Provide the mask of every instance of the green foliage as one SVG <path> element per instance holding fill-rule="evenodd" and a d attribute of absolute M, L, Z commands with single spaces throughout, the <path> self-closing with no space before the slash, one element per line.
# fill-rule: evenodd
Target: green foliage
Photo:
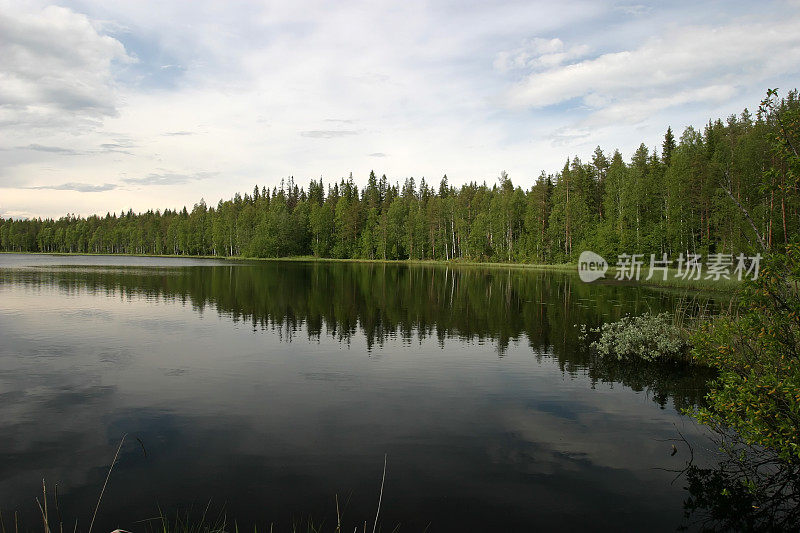
<path fill-rule="evenodd" d="M 779 460 L 789 464 L 800 465 L 800 248 L 786 234 L 782 252 L 769 254 L 757 280 L 751 281 L 744 287 L 738 312 L 721 317 L 706 324 L 693 338 L 695 358 L 719 370 L 719 378 L 712 382 L 708 407 L 698 410 L 695 414 L 699 420 L 715 427 L 733 430 L 746 445 L 757 446 L 774 453 Z M 800 159 L 796 148 L 800 139 L 800 109 L 795 91 L 786 100 L 778 101 L 776 91 L 770 89 L 758 112 L 768 118 L 768 122 L 777 125 L 767 140 L 774 159 L 765 177 L 771 181 L 764 188 L 773 192 L 780 191 L 786 195 L 783 207 L 797 205 L 800 176 Z M 758 236 L 762 246 L 770 245 L 771 237 Z"/>
<path fill-rule="evenodd" d="M 639 359 L 651 362 L 685 359 L 688 350 L 688 346 L 684 333 L 675 323 L 671 314 L 666 312 L 658 314 L 647 313 L 637 316 L 626 316 L 615 322 L 606 323 L 589 331 L 599 334 L 599 338 L 590 344 L 600 357 L 614 357 L 619 360 Z"/>
<path fill-rule="evenodd" d="M 758 278 L 747 282 L 742 289 L 737 309 L 708 322 L 692 336 L 694 358 L 718 371 L 718 377 L 710 382 L 705 405 L 692 411 L 696 418 L 714 429 L 723 458 L 715 468 L 701 468 L 690 463 L 686 471 L 690 497 L 686 502 L 687 517 L 699 515 L 704 530 L 795 531 L 800 527 L 800 248 L 796 241 L 796 234 L 784 231 L 784 244 L 775 252 L 767 254 Z M 797 205 L 800 162 L 796 148 L 800 139 L 800 108 L 797 104 L 797 92 L 792 92 L 787 99 L 778 102 L 776 91 L 770 89 L 759 110 L 759 116 L 767 119 L 758 125 L 768 130 L 769 134 L 740 144 L 739 150 L 727 153 L 742 169 L 752 163 L 744 154 L 767 147 L 772 156 L 762 184 L 739 184 L 743 188 L 754 188 L 780 198 L 782 209 Z M 757 232 L 758 220 L 767 212 L 738 205 L 737 215 L 751 223 L 752 234 L 763 249 L 774 247 L 773 234 Z M 725 193 L 732 199 L 737 188 L 728 169 L 723 168 Z"/>
<path fill-rule="evenodd" d="M 770 257 L 757 280 L 749 283 L 743 291 L 739 313 L 720 317 L 707 323 L 693 336 L 694 358 L 719 370 L 719 377 L 711 383 L 708 407 L 698 410 L 696 416 L 701 422 L 734 430 L 746 443 L 774 450 L 783 461 L 800 462 L 800 295 L 798 291 L 800 280 L 800 248 L 793 243 L 787 247 L 787 253 Z"/>

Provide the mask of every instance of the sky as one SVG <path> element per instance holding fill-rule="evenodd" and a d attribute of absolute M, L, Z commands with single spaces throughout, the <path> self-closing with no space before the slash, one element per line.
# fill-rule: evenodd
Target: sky
<path fill-rule="evenodd" d="M 749 109 L 754 113 L 767 88 L 791 89 L 800 86 L 800 1 L 687 2 L 521 1 L 497 2 L 450 1 L 278 2 L 194 1 L 0 2 L 0 217 L 50 217 L 191 206 L 203 199 L 211 205 L 258 185 L 272 187 L 291 175 L 301 186 L 321 177 L 329 184 L 351 174 L 363 185 L 371 169 L 401 183 L 409 176 L 437 184 L 445 173 L 454 186 L 471 181 L 494 183 L 503 170 L 520 186 L 529 187 L 541 172 L 556 173 L 570 156 L 587 160 L 596 146 L 628 156 L 642 143 L 658 149 L 668 125 L 677 133 Z"/>

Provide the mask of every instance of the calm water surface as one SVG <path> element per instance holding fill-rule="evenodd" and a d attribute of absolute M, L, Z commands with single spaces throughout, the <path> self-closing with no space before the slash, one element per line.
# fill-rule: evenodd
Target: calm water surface
<path fill-rule="evenodd" d="M 678 294 L 626 286 L 586 285 L 571 275 L 518 269 L 364 264 L 248 263 L 179 259 L 0 255 L 0 510 L 17 510 L 32 528 L 42 479 L 59 487 L 62 515 L 86 527 L 120 436 L 130 434 L 105 494 L 96 531 L 119 527 L 135 531 L 159 510 L 203 510 L 211 501 L 211 513 L 225 512 L 240 523 L 285 526 L 308 518 L 334 525 L 337 494 L 348 527 L 374 519 L 384 458 L 388 457 L 381 530 L 419 531 L 496 530 L 673 530 L 682 523 L 683 482 L 667 470 L 682 467 L 688 457 L 685 447 L 672 457 L 670 440 L 679 430 L 701 450 L 706 446 L 702 430 L 677 410 L 700 400 L 705 376 L 673 366 L 593 362 L 578 338 L 580 324 L 596 325 L 628 313 L 670 308 Z"/>

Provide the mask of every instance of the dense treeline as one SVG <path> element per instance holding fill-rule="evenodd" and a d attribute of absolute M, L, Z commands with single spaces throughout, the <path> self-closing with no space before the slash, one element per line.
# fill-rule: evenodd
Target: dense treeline
<path fill-rule="evenodd" d="M 471 183 L 454 188 L 444 176 L 437 186 L 411 178 L 395 185 L 371 172 L 365 187 L 359 188 L 351 176 L 326 187 L 321 179 L 302 188 L 290 178 L 271 190 L 262 187 L 209 208 L 203 200 L 191 209 L 123 213 L 83 218 L 69 215 L 60 219 L 0 220 L 0 247 L 3 251 L 202 255 L 268 257 L 303 255 L 340 258 L 468 260 L 514 262 L 563 262 L 573 260 L 586 248 L 611 258 L 620 253 L 669 253 L 735 253 L 761 250 L 760 239 L 768 249 L 782 249 L 800 230 L 800 205 L 797 184 L 788 178 L 783 159 L 773 151 L 771 141 L 783 128 L 780 117 L 800 107 L 796 89 L 774 107 L 761 108 L 754 118 L 748 111 L 708 123 L 702 132 L 689 126 L 677 140 L 668 127 L 661 147 L 653 150 L 642 144 L 627 162 L 617 150 L 607 156 L 598 146 L 587 163 L 574 157 L 555 176 L 542 173 L 529 190 L 514 185 L 504 172 L 495 185 Z"/>

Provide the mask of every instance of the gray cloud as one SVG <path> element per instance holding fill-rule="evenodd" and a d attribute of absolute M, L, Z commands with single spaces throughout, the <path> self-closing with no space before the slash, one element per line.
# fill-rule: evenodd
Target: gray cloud
<path fill-rule="evenodd" d="M 72 182 L 56 185 L 50 185 L 26 187 L 23 187 L 27 189 L 40 190 L 59 190 L 66 191 L 89 192 L 103 192 L 117 189 L 118 185 L 107 183 L 100 185 L 96 185 Z"/>
<path fill-rule="evenodd" d="M 131 146 L 129 143 L 104 143 L 100 145 L 100 152 L 106 152 L 119 153 L 129 155 L 134 155 L 132 152 L 126 149 Z"/>
<path fill-rule="evenodd" d="M 376 152 L 368 154 L 369 156 L 370 157 L 383 158 L 387 156 L 387 154 L 380 152 Z"/>
<path fill-rule="evenodd" d="M 614 6 L 615 10 L 627 15 L 638 16 L 646 14 L 652 11 L 652 8 L 649 6 L 641 4 L 618 4 Z"/>
<path fill-rule="evenodd" d="M 326 139 L 357 135 L 358 133 L 357 131 L 349 130 L 312 130 L 300 132 L 300 135 L 304 137 Z"/>
<path fill-rule="evenodd" d="M 167 136 L 188 136 L 196 134 L 194 132 L 186 131 L 176 131 L 174 132 L 166 132 L 162 135 Z"/>
<path fill-rule="evenodd" d="M 123 182 L 130 185 L 149 186 L 182 184 L 194 181 L 212 178 L 219 174 L 216 172 L 200 172 L 191 174 L 187 174 L 167 172 L 168 173 L 151 173 L 144 177 L 136 178 L 122 178 Z"/>
<path fill-rule="evenodd" d="M 131 143 L 125 143 L 115 142 L 113 143 L 104 143 L 99 145 L 99 150 L 80 151 L 75 149 L 62 147 L 36 144 L 31 144 L 24 146 L 17 146 L 16 149 L 21 150 L 26 150 L 39 152 L 60 155 L 83 155 L 99 153 L 119 153 L 129 155 L 134 154 L 125 148 L 131 147 Z"/>
<path fill-rule="evenodd" d="M 48 146 L 36 144 L 30 144 L 26 146 L 21 146 L 15 147 L 18 149 L 60 154 L 69 155 L 77 155 L 81 153 L 73 149 L 54 146 Z"/>

